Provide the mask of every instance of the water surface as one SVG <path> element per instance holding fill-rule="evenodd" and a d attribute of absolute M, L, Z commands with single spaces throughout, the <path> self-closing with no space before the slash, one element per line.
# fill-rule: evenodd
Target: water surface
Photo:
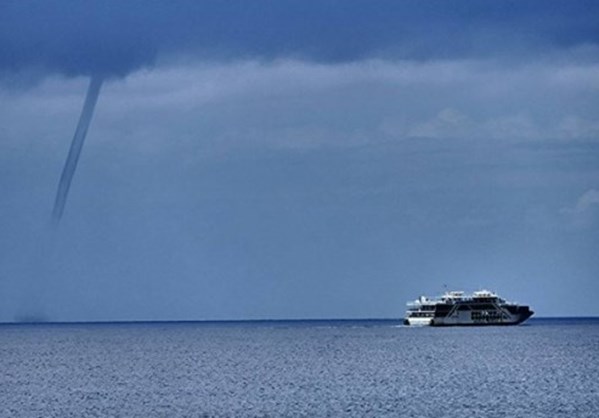
<path fill-rule="evenodd" d="M 399 321 L 315 321 L 301 322 L 75 324 L 0 325 L 0 416 L 32 417 L 103 416 L 141 417 L 184 416 L 282 416 L 531 417 L 598 417 L 599 410 L 599 319 L 533 319 L 523 326 L 470 328 L 410 328 L 399 325 Z"/>

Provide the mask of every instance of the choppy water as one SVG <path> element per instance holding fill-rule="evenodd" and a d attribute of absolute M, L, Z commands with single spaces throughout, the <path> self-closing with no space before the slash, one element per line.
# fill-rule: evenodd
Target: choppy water
<path fill-rule="evenodd" d="M 120 416 L 124 417 L 219 416 L 294 416 L 519 417 L 599 417 L 599 320 L 536 320 L 518 327 L 458 328 L 406 328 L 387 321 L 353 322 L 226 323 L 217 324 L 195 323 L 39 325 L 0 325 L 0 417 Z"/>

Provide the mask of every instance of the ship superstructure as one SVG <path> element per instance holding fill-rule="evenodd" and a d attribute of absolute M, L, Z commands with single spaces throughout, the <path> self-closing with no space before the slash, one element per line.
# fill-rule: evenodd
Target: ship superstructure
<path fill-rule="evenodd" d="M 404 321 L 406 325 L 456 326 L 463 325 L 514 325 L 522 323 L 534 314 L 529 307 L 506 301 L 495 293 L 487 290 L 481 290 L 469 294 L 459 291 L 449 291 L 440 297 L 431 299 L 423 296 L 416 300 L 407 304 L 408 307 Z"/>

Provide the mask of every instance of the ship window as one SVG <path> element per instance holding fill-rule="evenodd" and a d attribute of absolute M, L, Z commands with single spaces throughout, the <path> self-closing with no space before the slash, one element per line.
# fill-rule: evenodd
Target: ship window
<path fill-rule="evenodd" d="M 481 310 L 495 310 L 495 306 L 491 304 L 485 304 L 477 303 L 479 304 L 474 304 L 472 307 L 472 309 Z"/>

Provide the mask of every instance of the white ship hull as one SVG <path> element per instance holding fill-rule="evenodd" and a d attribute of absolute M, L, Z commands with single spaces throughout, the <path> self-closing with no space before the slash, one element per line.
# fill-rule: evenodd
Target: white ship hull
<path fill-rule="evenodd" d="M 430 326 L 433 318 L 407 318 L 406 321 L 406 325 L 415 326 Z"/>

